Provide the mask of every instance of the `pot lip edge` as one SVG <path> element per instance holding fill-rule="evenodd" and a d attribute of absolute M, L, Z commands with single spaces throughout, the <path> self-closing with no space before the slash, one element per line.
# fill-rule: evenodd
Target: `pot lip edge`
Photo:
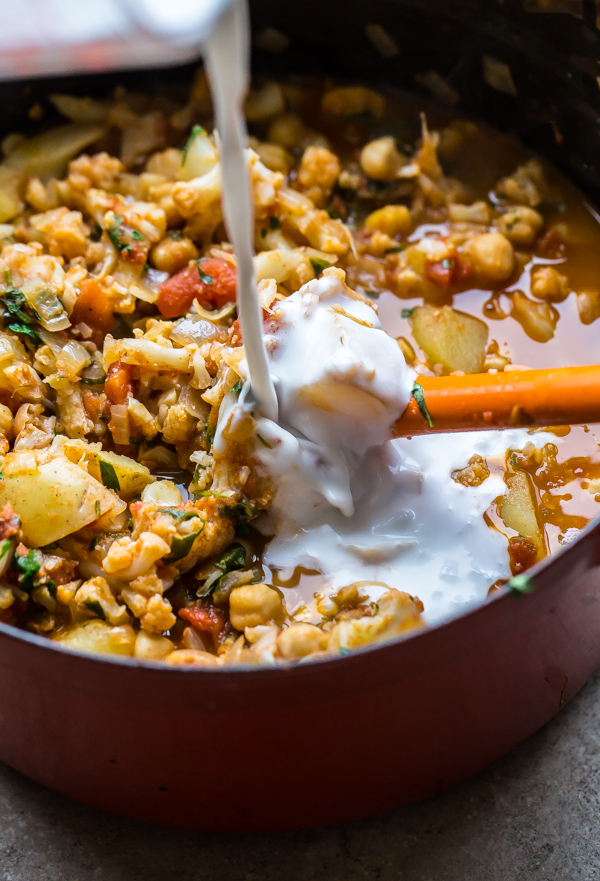
<path fill-rule="evenodd" d="M 514 602 L 514 597 L 507 591 L 490 598 L 486 601 L 454 617 L 422 629 L 416 629 L 408 633 L 383 642 L 369 644 L 352 651 L 349 655 L 341 655 L 318 659 L 307 663 L 291 664 L 279 663 L 272 666 L 242 665 L 223 667 L 170 666 L 161 661 L 139 660 L 130 657 L 108 654 L 92 653 L 66 647 L 49 638 L 20 629 L 15 626 L 0 622 L 0 640 L 7 638 L 45 652 L 56 653 L 64 658 L 72 657 L 75 662 L 115 666 L 150 675 L 154 672 L 169 675 L 184 674 L 189 677 L 196 676 L 204 679 L 224 676 L 231 679 L 233 674 L 253 675 L 253 680 L 280 677 L 282 673 L 299 677 L 318 671 L 324 664 L 329 668 L 352 659 L 355 663 L 365 656 L 378 655 L 420 639 L 422 644 L 427 637 L 432 638 L 476 616 L 480 617 L 483 610 L 502 603 Z M 577 539 L 543 559 L 528 570 L 526 574 L 534 578 L 542 573 L 548 585 L 552 584 L 551 573 L 567 556 L 577 556 L 576 548 L 594 533 L 600 534 L 600 515 L 582 529 Z M 519 596 L 521 603 L 531 602 L 532 597 L 539 596 L 539 590 Z"/>

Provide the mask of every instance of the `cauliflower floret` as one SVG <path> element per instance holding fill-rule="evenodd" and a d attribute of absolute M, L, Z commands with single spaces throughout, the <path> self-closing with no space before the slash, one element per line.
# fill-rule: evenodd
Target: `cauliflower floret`
<path fill-rule="evenodd" d="M 104 571 L 120 580 L 130 581 L 145 573 L 160 559 L 168 554 L 170 549 L 168 544 L 163 539 L 151 532 L 142 532 L 138 539 L 134 540 L 126 536 L 115 541 L 110 547 L 102 563 Z"/>
<path fill-rule="evenodd" d="M 64 397 L 57 397 L 57 406 L 62 428 L 69 438 L 82 438 L 94 430 L 94 423 L 88 416 L 84 406 L 81 392 L 76 388 L 72 392 Z"/>
<path fill-rule="evenodd" d="M 148 632 L 161 632 L 172 627 L 176 618 L 172 615 L 170 603 L 162 598 L 165 586 L 153 567 L 153 570 L 133 580 L 128 588 L 121 591 L 121 598 L 127 605 L 135 617 L 146 623 L 142 624 Z"/>
<path fill-rule="evenodd" d="M 401 633 L 417 627 L 422 627 L 421 613 L 423 609 L 421 602 L 408 594 L 391 588 L 378 601 L 375 615 L 343 620 L 335 624 L 331 630 L 328 647 L 329 651 L 355 648 L 373 641 L 393 638 Z"/>
<path fill-rule="evenodd" d="M 8 383 L 14 394 L 23 400 L 33 403 L 42 401 L 45 396 L 43 383 L 35 370 L 29 365 L 24 362 L 17 362 L 9 367 L 4 367 L 2 373 L 3 377 Z"/>
<path fill-rule="evenodd" d="M 323 147 L 309 146 L 304 152 L 298 172 L 297 179 L 300 188 L 313 202 L 319 208 L 324 206 L 341 171 L 341 165 L 338 158 L 335 154 Z"/>
<path fill-rule="evenodd" d="M 158 595 L 154 595 L 148 601 L 145 613 L 141 616 L 140 621 L 141 626 L 149 633 L 154 634 L 169 630 L 175 623 L 177 619 L 168 600 Z"/>
<path fill-rule="evenodd" d="M 88 235 L 89 229 L 83 222 L 82 214 L 78 211 L 71 211 L 65 207 L 59 207 L 41 214 L 33 215 L 30 219 L 30 223 L 33 227 L 44 235 L 44 240 L 51 254 L 55 256 L 63 256 L 68 260 L 85 255 L 89 244 Z"/>
<path fill-rule="evenodd" d="M 126 608 L 116 601 L 107 581 L 102 577 L 98 576 L 90 579 L 82 584 L 75 594 L 75 601 L 79 610 L 83 612 L 89 612 L 113 625 L 119 625 L 128 623 L 130 619 Z"/>
<path fill-rule="evenodd" d="M 173 444 L 188 443 L 192 440 L 197 420 L 189 414 L 183 405 L 177 404 L 168 409 L 161 431 L 165 442 Z"/>
<path fill-rule="evenodd" d="M 12 284 L 16 288 L 22 288 L 24 281 L 41 281 L 50 292 L 59 295 L 62 291 L 64 283 L 64 270 L 57 257 L 42 253 L 43 247 L 41 243 L 36 242 L 29 244 L 16 244 L 4 246 L 0 259 L 0 276 L 4 279 L 5 273 L 9 272 Z"/>
<path fill-rule="evenodd" d="M 113 190 L 117 184 L 120 176 L 124 171 L 124 165 L 118 158 L 103 152 L 91 156 L 84 154 L 71 161 L 69 165 L 69 174 L 67 179 L 72 186 L 83 191 L 93 187 L 109 191 Z"/>

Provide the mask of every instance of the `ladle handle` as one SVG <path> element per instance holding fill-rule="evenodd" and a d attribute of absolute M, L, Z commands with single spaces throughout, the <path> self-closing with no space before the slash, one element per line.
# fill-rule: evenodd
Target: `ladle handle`
<path fill-rule="evenodd" d="M 490 373 L 440 377 L 420 376 L 416 379 L 424 393 L 416 395 L 426 405 L 420 409 L 417 398 L 413 397 L 404 413 L 393 426 L 392 436 L 397 437 L 439 432 L 494 429 L 517 427 L 550 426 L 600 422 L 600 365 L 532 370 L 523 369 L 494 374 Z M 432 423 L 431 428 L 423 411 L 426 407 Z"/>

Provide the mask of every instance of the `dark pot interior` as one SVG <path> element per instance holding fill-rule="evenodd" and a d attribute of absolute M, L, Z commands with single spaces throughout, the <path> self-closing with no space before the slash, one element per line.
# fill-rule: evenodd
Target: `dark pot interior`
<path fill-rule="evenodd" d="M 593 200 L 600 200 L 600 93 L 599 80 L 600 15 L 595 0 L 504 0 L 502 4 L 485 0 L 378 0 L 376 4 L 346 0 L 342 11 L 340 4 L 309 0 L 291 5 L 274 0 L 252 0 L 251 9 L 254 37 L 272 27 L 290 39 L 286 49 L 276 54 L 254 47 L 253 69 L 273 74 L 328 75 L 424 91 L 415 79 L 433 69 L 445 78 L 461 96 L 457 110 L 502 129 L 516 132 L 523 141 L 561 167 Z M 184 95 L 190 67 L 59 78 L 52 80 L 52 89 L 80 94 L 107 94 L 119 83 L 140 91 L 172 93 L 178 86 Z M 48 79 L 18 83 L 0 83 L 4 132 L 32 128 L 26 114 L 29 107 L 48 93 Z M 487 56 L 508 65 L 517 94 L 512 94 L 490 87 L 483 77 L 483 58 Z M 380 25 L 399 50 L 393 57 L 383 57 L 364 31 L 367 26 Z M 45 121 L 51 121 L 51 107 Z"/>

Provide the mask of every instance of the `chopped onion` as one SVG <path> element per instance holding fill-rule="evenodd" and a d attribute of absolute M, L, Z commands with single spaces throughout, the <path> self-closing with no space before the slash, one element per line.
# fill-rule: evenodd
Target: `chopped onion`
<path fill-rule="evenodd" d="M 202 399 L 198 390 L 192 388 L 188 385 L 184 385 L 181 390 L 178 402 L 184 407 L 187 413 L 197 420 L 205 421 L 210 411 L 209 407 Z"/>
<path fill-rule="evenodd" d="M 70 340 L 62 347 L 61 351 L 56 358 L 56 362 L 58 371 L 70 379 L 74 379 L 83 369 L 91 363 L 92 357 L 89 351 L 78 342 L 74 340 Z"/>
<path fill-rule="evenodd" d="M 24 283 L 22 287 L 22 292 L 28 304 L 36 313 L 42 326 L 47 330 L 53 332 L 64 330 L 72 325 L 63 305 L 57 296 L 48 290 L 41 278 L 37 277 Z"/>
<path fill-rule="evenodd" d="M 130 433 L 129 426 L 128 409 L 127 404 L 113 404 L 111 407 L 111 430 L 115 444 L 126 445 L 129 443 Z"/>
<path fill-rule="evenodd" d="M 195 344 L 200 345 L 204 343 L 220 337 L 226 332 L 226 328 L 222 328 L 216 327 L 213 321 L 191 315 L 178 322 L 173 328 L 170 334 L 170 339 L 181 345 Z"/>
<path fill-rule="evenodd" d="M 221 321 L 226 317 L 232 314 L 236 308 L 236 302 L 229 303 L 217 311 L 206 311 L 201 305 L 196 298 L 192 304 L 196 314 L 203 318 L 213 323 Z"/>

